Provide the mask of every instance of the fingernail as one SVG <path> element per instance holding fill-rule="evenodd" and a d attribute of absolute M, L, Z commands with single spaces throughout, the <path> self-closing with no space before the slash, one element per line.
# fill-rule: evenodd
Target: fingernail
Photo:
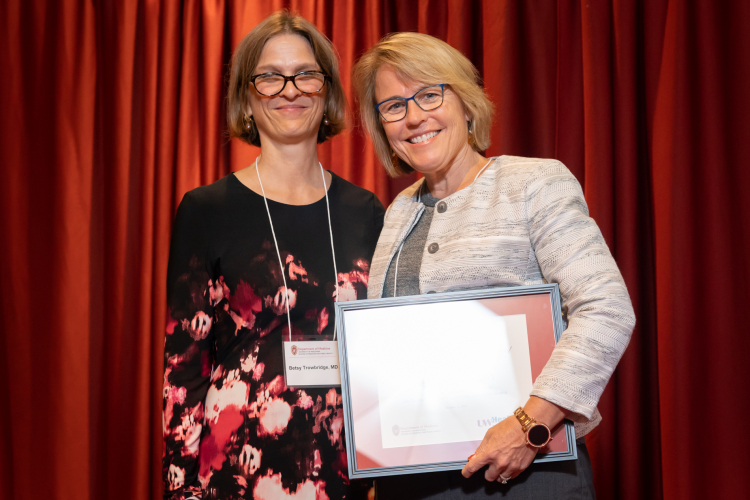
<path fill-rule="evenodd" d="M 475 454 L 473 454 L 469 456 L 468 459 L 469 460 L 473 459 L 475 456 Z"/>

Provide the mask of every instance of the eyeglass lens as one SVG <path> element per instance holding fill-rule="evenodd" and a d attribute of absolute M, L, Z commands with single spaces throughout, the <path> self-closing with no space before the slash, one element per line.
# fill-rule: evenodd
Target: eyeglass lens
<path fill-rule="evenodd" d="M 441 105 L 443 101 L 443 88 L 440 86 L 434 86 L 423 89 L 412 98 L 415 102 L 422 110 L 427 111 L 435 109 Z M 379 105 L 378 110 L 387 121 L 398 121 L 406 116 L 408 99 L 398 98 L 384 102 Z"/>
<path fill-rule="evenodd" d="M 325 83 L 325 77 L 322 73 L 312 72 L 307 73 L 299 73 L 290 78 L 298 90 L 305 93 L 315 93 L 321 90 Z M 270 96 L 281 92 L 284 87 L 286 80 L 284 76 L 276 74 L 261 75 L 255 79 L 255 87 L 258 92 L 264 95 Z"/>

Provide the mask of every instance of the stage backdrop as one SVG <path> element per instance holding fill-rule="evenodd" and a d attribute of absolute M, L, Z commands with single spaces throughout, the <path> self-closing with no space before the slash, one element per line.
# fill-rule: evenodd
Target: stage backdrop
<path fill-rule="evenodd" d="M 171 219 L 184 192 L 249 165 L 258 150 L 226 139 L 224 109 L 227 69 L 232 49 L 255 24 L 275 10 L 289 6 L 317 24 L 339 48 L 345 88 L 350 89 L 349 69 L 360 53 L 389 31 L 415 30 L 443 38 L 474 61 L 497 108 L 489 153 L 559 158 L 574 172 L 627 281 L 638 319 L 635 335 L 600 404 L 605 421 L 587 441 L 592 452 L 599 498 L 607 500 L 735 498 L 750 466 L 747 390 L 743 374 L 750 349 L 746 323 L 750 246 L 750 71 L 750 1 L 611 0 L 461 1 L 452 0 L 182 1 L 77 1 L 9 0 L 0 5 L 0 351 L 0 497 L 11 499 L 146 499 L 160 496 L 162 350 L 165 319 L 165 278 Z M 386 205 L 411 179 L 389 180 L 374 158 L 371 147 L 357 128 L 319 147 L 323 166 L 375 192 Z"/>

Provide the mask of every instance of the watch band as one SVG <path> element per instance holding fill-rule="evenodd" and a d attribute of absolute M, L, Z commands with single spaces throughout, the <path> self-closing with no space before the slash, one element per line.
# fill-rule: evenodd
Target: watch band
<path fill-rule="evenodd" d="M 521 406 L 514 411 L 514 414 L 518 420 L 522 427 L 523 432 L 526 433 L 529 429 L 531 427 L 536 423 L 536 420 L 528 415 Z"/>

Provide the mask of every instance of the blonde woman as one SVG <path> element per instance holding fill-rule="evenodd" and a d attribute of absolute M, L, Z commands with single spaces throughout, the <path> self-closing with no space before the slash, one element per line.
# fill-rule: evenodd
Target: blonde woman
<path fill-rule="evenodd" d="M 347 479 L 340 389 L 335 388 L 297 389 L 286 386 L 282 358 L 282 339 L 330 339 L 334 330 L 334 301 L 365 298 L 370 260 L 382 225 L 384 209 L 374 195 L 325 170 L 318 160 L 315 146 L 343 130 L 346 103 L 332 44 L 310 22 L 287 12 L 278 12 L 259 24 L 241 42 L 233 55 L 228 96 L 228 121 L 231 135 L 261 148 L 261 156 L 245 169 L 186 194 L 179 207 L 173 227 L 168 274 L 169 321 L 165 340 L 163 473 L 166 499 L 368 498 L 369 485 Z"/>
<path fill-rule="evenodd" d="M 590 463 L 583 439 L 602 420 L 595 405 L 629 341 L 635 319 L 625 284 L 596 223 L 590 218 L 580 185 L 563 164 L 555 160 L 505 156 L 486 158 L 481 154 L 489 145 L 492 105 L 479 83 L 478 71 L 461 53 L 438 39 L 418 33 L 399 33 L 386 37 L 362 56 L 353 70 L 362 119 L 383 165 L 392 176 L 418 171 L 425 177 L 399 194 L 389 208 L 373 259 L 367 297 L 372 298 L 451 291 L 494 286 L 511 286 L 558 282 L 568 326 L 518 416 L 512 415 L 487 431 L 483 441 L 462 471 L 379 478 L 375 484 L 379 499 L 509 498 L 514 499 L 594 499 Z M 579 460 L 540 464 L 531 464 L 545 437 L 525 433 L 521 423 L 526 415 L 554 430 L 567 417 L 575 422 Z"/>

